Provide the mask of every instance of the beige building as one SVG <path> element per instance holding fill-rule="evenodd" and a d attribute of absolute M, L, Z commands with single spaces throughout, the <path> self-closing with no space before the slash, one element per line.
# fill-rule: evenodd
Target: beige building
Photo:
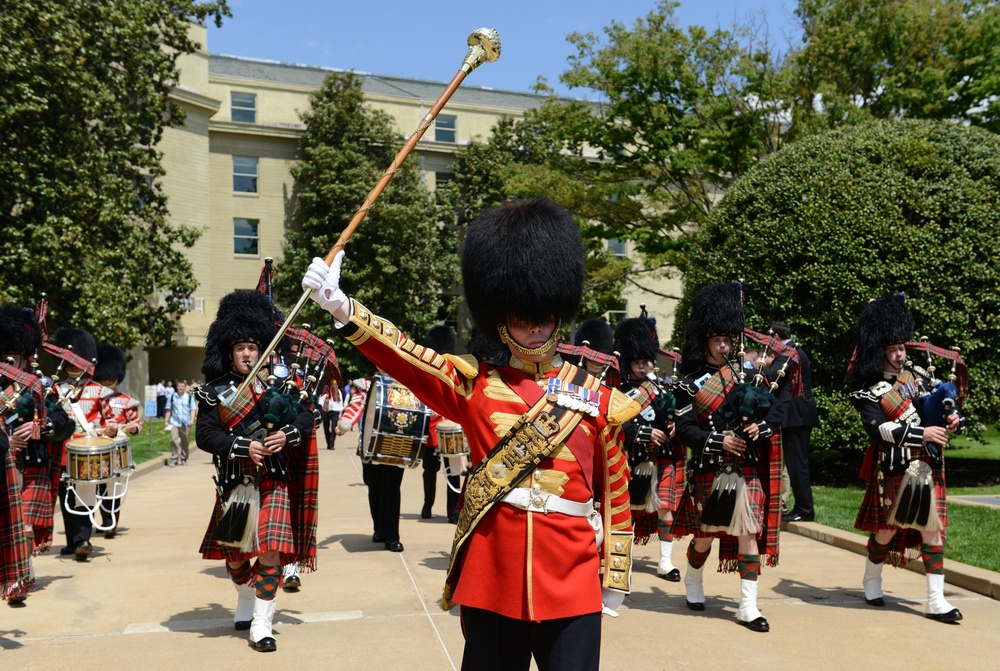
<path fill-rule="evenodd" d="M 166 176 L 163 181 L 172 221 L 203 231 L 195 247 L 188 251 L 198 285 L 175 332 L 176 347 L 135 351 L 130 370 L 133 379 L 199 378 L 205 338 L 221 297 L 237 288 L 254 288 L 265 257 L 274 257 L 279 272 L 283 234 L 290 224 L 295 188 L 290 169 L 297 157 L 297 143 L 304 130 L 299 114 L 309 106 L 309 94 L 320 87 L 330 69 L 216 55 L 205 49 L 179 59 L 180 79 L 172 95 L 188 114 L 184 127 L 166 129 L 161 145 Z M 537 94 L 476 87 L 474 72 L 455 93 L 407 160 L 420 162 L 429 188 L 448 175 L 456 151 L 474 139 L 487 138 L 500 115 L 518 117 L 545 99 Z M 401 136 L 410 135 L 447 83 L 370 74 L 362 75 L 366 103 L 391 115 Z M 613 324 L 620 316 L 637 316 L 641 302 L 659 319 L 660 337 L 668 336 L 674 302 L 632 287 L 621 312 L 609 316 Z M 679 282 L 639 280 L 659 294 L 679 294 Z M 205 28 L 194 26 L 194 40 L 207 45 Z M 616 252 L 626 254 L 628 249 L 618 244 Z"/>

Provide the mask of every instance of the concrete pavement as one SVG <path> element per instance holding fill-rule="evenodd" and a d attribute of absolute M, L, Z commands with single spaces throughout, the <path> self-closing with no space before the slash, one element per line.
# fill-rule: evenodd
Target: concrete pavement
<path fill-rule="evenodd" d="M 463 643 L 457 612 L 444 613 L 438 605 L 454 527 L 444 521 L 444 478 L 440 476 L 435 518 L 421 521 L 422 488 L 419 469 L 407 472 L 403 479 L 402 553 L 389 553 L 371 542 L 371 525 L 359 461 L 350 446 L 358 434 L 350 434 L 332 451 L 320 449 L 319 571 L 303 575 L 300 593 L 279 593 L 275 628 L 278 652 L 258 654 L 247 646 L 246 632 L 234 632 L 231 621 L 236 595 L 221 562 L 203 561 L 197 552 L 213 503 L 212 467 L 208 455 L 194 449 L 189 466 L 164 469 L 159 462 L 144 465 L 133 479 L 117 539 L 94 538 L 95 554 L 86 564 L 52 554 L 34 559 L 39 588 L 22 607 L 0 606 L 0 664 L 9 669 L 62 669 L 75 665 L 129 670 L 190 669 L 361 669 L 430 670 L 460 668 Z M 951 561 L 946 596 L 966 617 L 959 625 L 946 625 L 923 618 L 926 579 L 916 572 L 885 569 L 886 609 L 865 606 L 860 587 L 863 561 L 848 535 L 816 524 L 798 524 L 796 530 L 810 534 L 782 533 L 781 565 L 761 576 L 759 606 L 771 624 L 771 633 L 756 634 L 734 623 L 739 594 L 738 576 L 706 571 L 707 610 L 697 614 L 685 608 L 683 584 L 656 579 L 657 544 L 637 548 L 632 592 L 617 619 L 604 618 L 602 670 L 704 669 L 715 665 L 824 670 L 899 663 L 909 669 L 991 669 L 1000 648 L 1000 601 L 957 584 Z M 983 592 L 996 588 L 998 574 L 982 571 Z M 681 567 L 686 540 L 675 543 L 674 562 Z M 57 521 L 56 551 L 63 543 L 61 520 Z"/>

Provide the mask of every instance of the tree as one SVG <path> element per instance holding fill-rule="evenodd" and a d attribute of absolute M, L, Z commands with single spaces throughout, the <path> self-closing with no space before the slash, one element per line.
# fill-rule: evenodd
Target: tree
<path fill-rule="evenodd" d="M 310 109 L 301 115 L 307 128 L 299 143 L 300 160 L 291 168 L 296 186 L 292 228 L 285 233 L 283 270 L 275 276 L 278 301 L 290 306 L 301 294 L 300 279 L 312 257 L 326 255 L 403 145 L 387 113 L 365 107 L 360 78 L 349 72 L 329 74 L 321 88 L 312 94 Z M 342 278 L 344 291 L 418 341 L 430 326 L 453 316 L 453 307 L 444 295 L 458 281 L 455 231 L 439 224 L 430 194 L 423 182 L 417 161 L 405 161 L 348 243 Z M 353 347 L 340 347 L 341 368 L 349 375 L 371 372 L 371 365 Z M 303 311 L 302 321 L 328 325 L 329 317 L 311 301 Z"/>
<path fill-rule="evenodd" d="M 800 0 L 797 12 L 804 31 L 803 45 L 793 57 L 797 94 L 794 119 L 798 134 L 872 118 L 894 119 L 899 117 L 960 120 L 1000 132 L 1000 6 L 992 0 Z"/>
<path fill-rule="evenodd" d="M 29 305 L 44 291 L 51 300 L 50 324 L 55 325 L 88 328 L 95 337 L 129 349 L 143 341 L 149 345 L 169 343 L 184 301 L 195 287 L 190 265 L 180 249 L 192 245 L 198 234 L 194 230 L 170 224 L 160 180 L 164 175 L 157 146 L 165 127 L 183 123 L 183 111 L 168 97 L 177 78 L 177 57 L 199 47 L 188 38 L 189 22 L 229 16 L 226 0 L 199 2 L 192 0 L 85 0 L 69 3 L 56 0 L 6 1 L 0 22 L 0 301 Z"/>
<path fill-rule="evenodd" d="M 442 208 L 449 213 L 457 228 L 462 232 L 484 208 L 511 200 L 543 196 L 569 210 L 580 224 L 586 251 L 586 278 L 580 315 L 584 318 L 617 309 L 624 284 L 633 264 L 627 259 L 616 257 L 609 252 L 600 231 L 586 221 L 579 204 L 584 200 L 576 188 L 583 182 L 572 178 L 571 158 L 562 152 L 564 145 L 557 132 L 545 127 L 545 120 L 529 112 L 522 121 L 503 116 L 492 130 L 490 138 L 484 142 L 472 142 L 457 154 L 452 177 L 439 191 Z"/>
<path fill-rule="evenodd" d="M 1000 247 L 1000 138 L 990 132 L 945 121 L 876 122 L 843 128 L 796 142 L 756 166 L 730 188 L 696 237 L 673 338 L 681 340 L 691 293 L 704 284 L 744 278 L 748 327 L 764 331 L 773 319 L 785 319 L 809 352 L 818 398 L 834 399 L 843 412 L 843 422 L 826 422 L 835 432 L 848 422 L 860 432 L 855 447 L 865 445 L 856 418 L 846 403 L 845 370 L 854 344 L 857 317 L 868 300 L 887 292 L 903 291 L 916 321 L 916 336 L 927 335 L 933 344 L 960 349 L 970 368 L 970 391 L 965 410 L 978 421 L 992 425 L 1000 416 L 997 377 L 1000 372 L 1000 270 L 996 263 Z"/>
<path fill-rule="evenodd" d="M 653 264 L 683 265 L 684 231 L 706 219 L 720 193 L 761 158 L 781 148 L 786 127 L 783 121 L 781 68 L 764 26 L 751 25 L 730 31 L 692 26 L 686 32 L 676 25 L 675 2 L 664 2 L 630 28 L 613 20 L 602 39 L 592 34 L 572 34 L 568 39 L 577 48 L 560 80 L 572 88 L 590 89 L 601 94 L 597 103 L 551 99 L 538 114 L 562 136 L 569 154 L 580 158 L 573 166 L 589 207 L 584 214 L 598 225 L 605 237 L 633 240 Z M 596 160 L 585 160 L 588 153 L 596 154 Z"/>

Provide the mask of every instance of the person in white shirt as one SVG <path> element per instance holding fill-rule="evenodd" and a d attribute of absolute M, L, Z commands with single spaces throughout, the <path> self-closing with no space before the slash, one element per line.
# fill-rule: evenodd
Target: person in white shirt
<path fill-rule="evenodd" d="M 171 457 L 167 464 L 169 466 L 186 465 L 189 454 L 190 430 L 197 414 L 197 403 L 192 394 L 188 393 L 185 380 L 179 380 L 176 385 L 176 390 L 169 398 L 164 416 L 166 428 L 171 434 Z"/>
<path fill-rule="evenodd" d="M 320 396 L 318 400 L 322 415 L 323 428 L 326 440 L 327 450 L 333 450 L 336 435 L 335 430 L 340 414 L 343 409 L 343 395 L 336 383 L 331 382 L 326 391 Z"/>

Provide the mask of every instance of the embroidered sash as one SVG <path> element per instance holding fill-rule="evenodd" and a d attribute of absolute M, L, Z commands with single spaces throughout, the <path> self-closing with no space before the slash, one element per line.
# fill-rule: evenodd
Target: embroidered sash
<path fill-rule="evenodd" d="M 254 384 L 246 385 L 242 393 L 236 396 L 236 390 L 231 385 L 232 397 L 224 393 L 219 393 L 220 402 L 218 406 L 220 419 L 227 430 L 231 429 L 247 417 L 263 394 L 265 383 L 263 379 L 258 376 Z"/>
<path fill-rule="evenodd" d="M 490 451 L 483 460 L 471 470 L 466 481 L 464 502 L 456 529 L 442 600 L 442 608 L 449 611 L 452 606 L 451 598 L 457 584 L 461 566 L 460 555 L 473 530 L 495 504 L 533 472 L 544 459 L 561 445 L 565 444 L 572 449 L 575 431 L 585 412 L 556 405 L 556 400 L 547 394 L 530 378 L 513 380 L 504 375 L 503 369 L 497 369 L 503 379 L 530 407 Z M 555 377 L 561 380 L 572 380 L 581 370 L 565 362 Z"/>

